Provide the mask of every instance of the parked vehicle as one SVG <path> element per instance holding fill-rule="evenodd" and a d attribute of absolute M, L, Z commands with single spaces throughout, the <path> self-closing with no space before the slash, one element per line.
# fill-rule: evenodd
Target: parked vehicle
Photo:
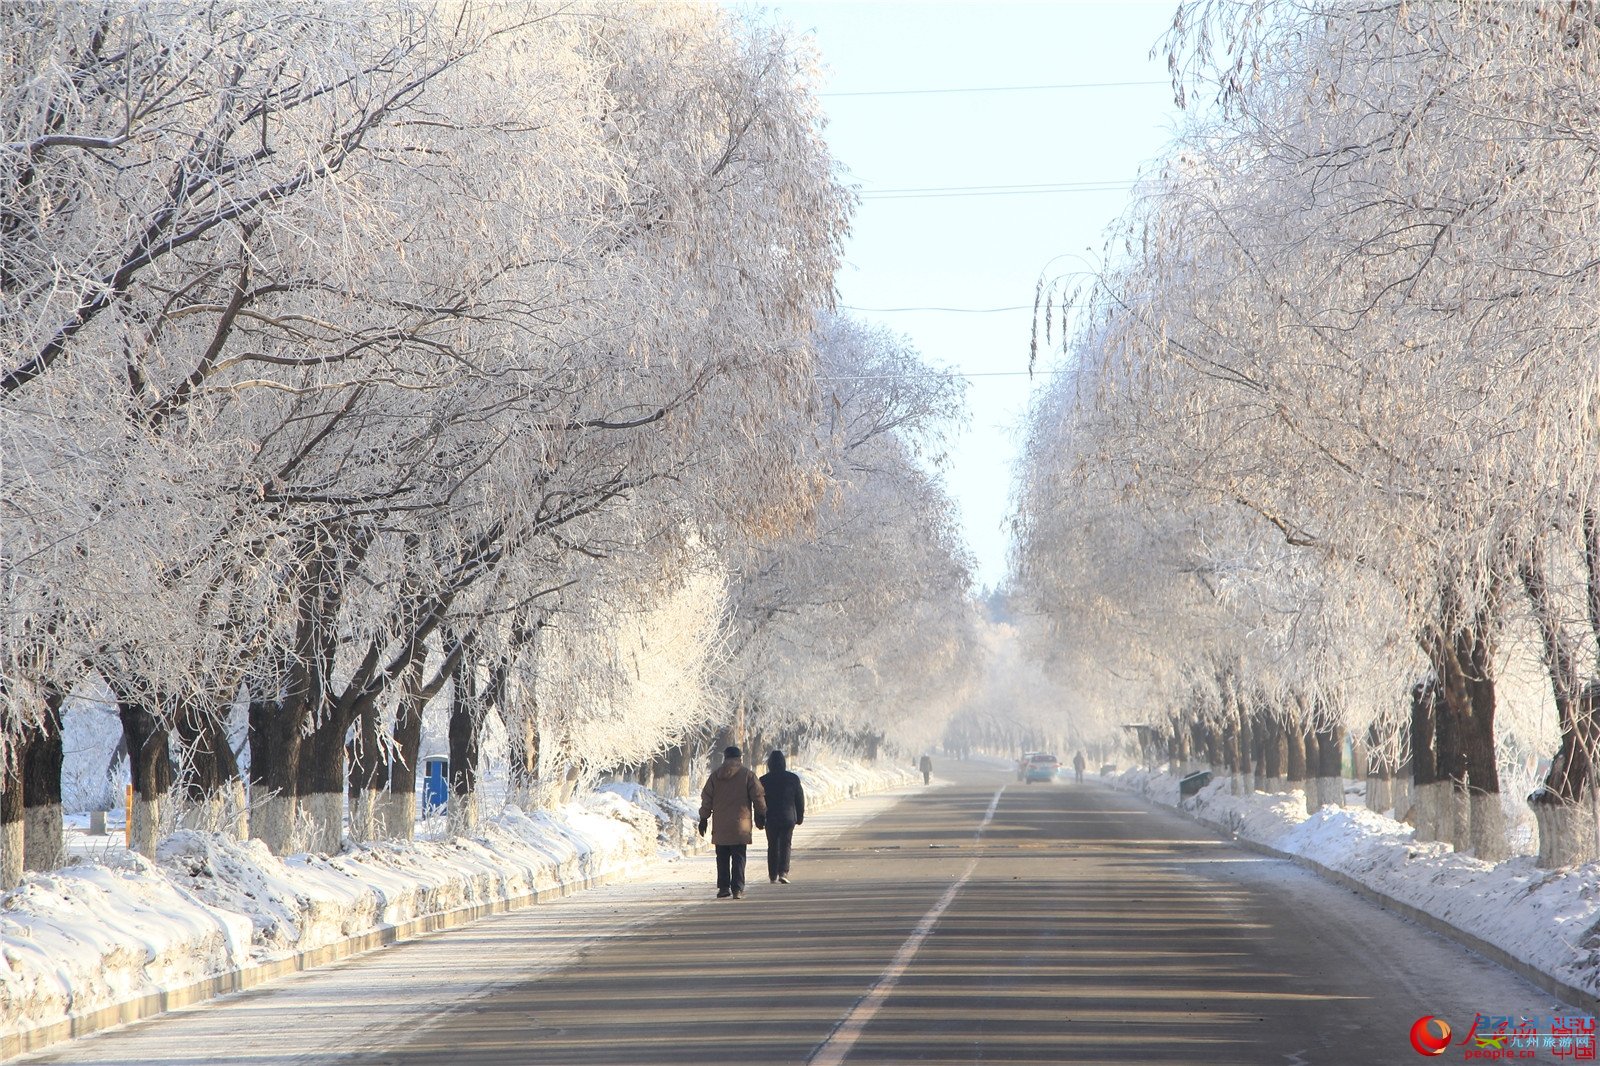
<path fill-rule="evenodd" d="M 1049 782 L 1055 779 L 1059 771 L 1060 766 L 1059 761 L 1053 754 L 1038 752 L 1029 754 L 1023 774 L 1024 783 L 1033 783 L 1037 781 Z"/>

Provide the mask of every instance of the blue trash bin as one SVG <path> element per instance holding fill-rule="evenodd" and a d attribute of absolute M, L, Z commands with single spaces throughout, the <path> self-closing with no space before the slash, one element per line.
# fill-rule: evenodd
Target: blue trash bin
<path fill-rule="evenodd" d="M 432 756 L 423 759 L 423 815 L 444 812 L 449 798 L 448 758 L 443 756 Z"/>

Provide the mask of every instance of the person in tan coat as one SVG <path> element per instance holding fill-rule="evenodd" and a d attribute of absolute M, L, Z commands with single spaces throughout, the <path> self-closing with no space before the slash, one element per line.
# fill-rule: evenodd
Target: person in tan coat
<path fill-rule="evenodd" d="M 762 786 L 756 774 L 742 763 L 742 753 L 736 745 L 724 749 L 724 762 L 708 778 L 702 791 L 698 830 L 703 837 L 709 821 L 717 856 L 718 898 L 744 898 L 747 847 L 753 839 L 753 829 L 764 829 L 766 805 Z"/>

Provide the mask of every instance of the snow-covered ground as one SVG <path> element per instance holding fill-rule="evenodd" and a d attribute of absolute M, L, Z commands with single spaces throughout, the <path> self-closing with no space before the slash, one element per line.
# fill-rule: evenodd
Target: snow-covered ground
<path fill-rule="evenodd" d="M 77 853 L 69 867 L 33 875 L 0 898 L 0 1058 L 159 1009 L 161 999 L 175 1005 L 382 943 L 384 932 L 412 935 L 443 916 L 484 913 L 597 882 L 696 848 L 694 801 L 670 799 L 633 784 L 613 784 L 553 812 L 526 813 L 509 806 L 471 838 L 347 845 L 339 855 L 272 856 L 260 843 L 187 830 L 165 840 L 154 862 L 111 846 L 92 856 Z M 857 794 L 910 784 L 917 775 L 897 765 L 796 767 L 805 782 L 809 806 L 820 809 Z"/>
<path fill-rule="evenodd" d="M 1593 996 L 1600 995 L 1600 862 L 1561 870 L 1540 870 L 1531 856 L 1519 856 L 1495 865 L 1456 853 L 1447 843 L 1414 841 L 1414 828 L 1363 807 L 1325 807 L 1308 816 L 1302 792 L 1232 794 L 1228 778 L 1214 780 L 1196 795 L 1180 801 L 1177 776 L 1135 768 L 1111 780 L 1118 787 L 1135 791 L 1158 803 L 1176 807 L 1244 841 L 1311 862 L 1375 893 L 1473 937 L 1563 984 Z"/>

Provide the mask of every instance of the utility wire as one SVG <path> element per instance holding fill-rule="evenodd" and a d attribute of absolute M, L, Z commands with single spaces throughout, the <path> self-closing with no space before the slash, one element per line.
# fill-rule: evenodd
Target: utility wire
<path fill-rule="evenodd" d="M 1112 186 L 1127 186 L 1135 183 L 1130 179 L 1106 179 L 1091 181 L 1069 182 L 1055 182 L 1024 184 L 964 185 L 926 187 L 885 188 L 868 190 L 863 195 L 913 194 L 974 191 L 1052 190 Z"/>
<path fill-rule="evenodd" d="M 1071 193 L 1126 192 L 1134 189 L 1135 183 L 1127 182 L 1118 184 L 1070 186 L 1048 188 L 987 190 L 979 188 L 968 191 L 885 193 L 865 192 L 861 194 L 861 200 L 886 200 L 1009 196 L 1028 196 Z"/>
<path fill-rule="evenodd" d="M 974 313 L 980 314 L 995 313 L 1029 309 L 1032 305 L 1019 305 L 985 308 L 967 308 L 940 306 L 872 307 L 865 307 L 849 305 L 841 305 L 842 309 L 854 311 L 876 313 L 925 312 Z"/>
<path fill-rule="evenodd" d="M 1043 369 L 1031 371 L 967 372 L 963 371 L 941 370 L 932 371 L 933 376 L 953 378 L 1006 377 L 1037 377 L 1068 373 L 1073 371 L 1058 369 Z M 871 381 L 886 380 L 901 380 L 901 375 L 853 375 L 819 376 L 814 379 L 818 382 Z"/>
<path fill-rule="evenodd" d="M 817 94 L 822 97 L 860 97 L 1007 92 L 1095 89 L 1133 87 L 1168 86 L 1170 82 L 1157 80 L 1153 81 L 1140 81 L 994 86 L 862 91 L 834 92 L 824 92 Z"/>

